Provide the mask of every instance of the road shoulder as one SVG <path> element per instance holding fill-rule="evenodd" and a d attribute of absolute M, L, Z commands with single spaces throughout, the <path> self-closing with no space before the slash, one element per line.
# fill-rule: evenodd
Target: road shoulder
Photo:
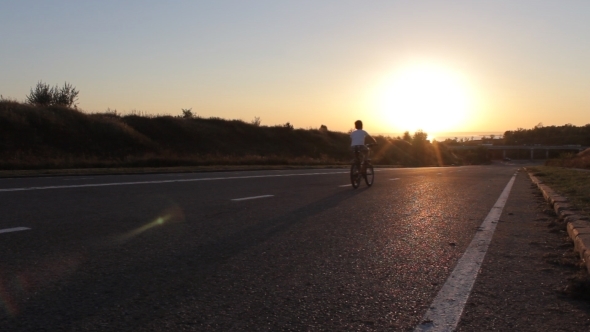
<path fill-rule="evenodd" d="M 564 226 L 547 204 L 542 195 L 524 171 L 520 171 L 503 212 L 481 269 L 456 331 L 506 331 L 510 330 L 525 331 L 588 331 L 590 327 L 590 301 L 574 298 L 573 280 L 587 278 L 587 271 L 582 267 Z"/>

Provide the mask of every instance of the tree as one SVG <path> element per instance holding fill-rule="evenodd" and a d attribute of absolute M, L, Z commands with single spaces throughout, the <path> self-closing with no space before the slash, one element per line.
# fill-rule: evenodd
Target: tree
<path fill-rule="evenodd" d="M 193 118 L 192 108 L 188 109 L 182 109 L 183 114 L 182 117 L 186 119 Z"/>
<path fill-rule="evenodd" d="M 60 105 L 68 107 L 76 107 L 75 103 L 77 99 L 79 92 L 69 83 L 65 82 L 63 87 L 58 90 L 57 85 L 54 89 L 54 94 L 53 96 L 55 105 Z"/>
<path fill-rule="evenodd" d="M 53 89 L 47 84 L 40 81 L 37 84 L 34 90 L 31 88 L 30 94 L 26 97 L 28 102 L 31 104 L 39 105 L 43 106 L 47 106 L 51 104 L 53 99 Z"/>
<path fill-rule="evenodd" d="M 428 149 L 429 143 L 427 139 L 427 134 L 421 130 L 417 130 L 414 134 L 412 138 L 412 147 L 414 159 L 416 160 L 418 166 L 423 166 L 429 164 L 429 156 Z"/>
<path fill-rule="evenodd" d="M 256 116 L 255 116 L 253 120 L 251 121 L 251 125 L 252 124 L 257 127 L 260 127 L 261 123 L 261 121 L 260 117 Z"/>
<path fill-rule="evenodd" d="M 79 92 L 69 83 L 65 82 L 63 87 L 61 89 L 57 86 L 51 87 L 47 84 L 39 81 L 34 89 L 31 88 L 30 94 L 26 98 L 28 103 L 43 106 L 55 105 L 75 108 L 77 99 Z"/>
<path fill-rule="evenodd" d="M 405 141 L 410 142 L 412 142 L 412 138 L 409 132 L 410 131 L 405 131 L 407 132 L 404 132 L 402 139 Z"/>
<path fill-rule="evenodd" d="M 415 144 L 422 144 L 427 141 L 427 136 L 429 135 L 421 130 L 419 130 L 415 132 L 412 138 L 412 143 Z"/>

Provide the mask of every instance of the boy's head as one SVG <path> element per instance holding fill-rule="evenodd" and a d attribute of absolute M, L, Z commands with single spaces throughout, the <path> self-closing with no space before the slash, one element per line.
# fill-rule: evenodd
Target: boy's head
<path fill-rule="evenodd" d="M 361 120 L 357 120 L 356 122 L 355 120 L 355 128 L 357 129 L 361 129 L 363 128 L 363 124 Z"/>

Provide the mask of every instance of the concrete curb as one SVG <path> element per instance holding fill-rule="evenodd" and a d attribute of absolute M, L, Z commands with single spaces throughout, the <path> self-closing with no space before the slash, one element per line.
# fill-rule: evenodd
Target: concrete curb
<path fill-rule="evenodd" d="M 557 216 L 567 224 L 567 230 L 569 237 L 574 241 L 574 249 L 583 261 L 589 273 L 590 273 L 590 219 L 586 216 L 578 214 L 574 207 L 568 202 L 567 198 L 559 195 L 546 185 L 539 179 L 533 175 L 531 171 L 525 168 L 531 180 L 541 191 L 546 201 L 551 205 Z"/>

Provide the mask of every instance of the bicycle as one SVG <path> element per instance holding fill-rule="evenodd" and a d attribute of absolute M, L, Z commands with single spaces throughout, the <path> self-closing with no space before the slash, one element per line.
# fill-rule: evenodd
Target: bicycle
<path fill-rule="evenodd" d="M 364 178 L 365 182 L 369 187 L 373 185 L 374 179 L 374 169 L 371 163 L 370 154 L 370 146 L 373 146 L 377 144 L 366 144 L 366 153 L 363 153 L 362 149 L 359 145 L 354 147 L 354 158 L 351 165 L 350 173 L 350 177 L 353 189 L 355 189 L 359 187 L 362 178 Z"/>

